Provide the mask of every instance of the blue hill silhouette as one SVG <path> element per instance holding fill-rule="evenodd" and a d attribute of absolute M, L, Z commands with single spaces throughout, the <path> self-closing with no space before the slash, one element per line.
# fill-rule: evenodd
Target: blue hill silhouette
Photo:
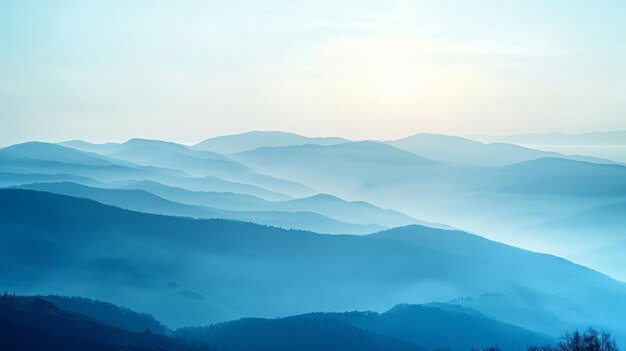
<path fill-rule="evenodd" d="M 108 350 L 114 351 L 147 350 L 198 351 L 214 351 L 215 349 L 199 343 L 193 343 L 177 338 L 172 338 L 149 332 L 130 332 L 112 326 L 79 313 L 70 312 L 60 309 L 51 302 L 39 298 L 25 297 L 0 296 L 0 348 L 5 350 L 54 351 Z"/>
<path fill-rule="evenodd" d="M 66 295 L 80 295 L 114 302 L 151 313 L 173 326 L 207 323 L 251 316 L 289 315 L 313 311 L 384 310 L 400 302 L 411 303 L 448 300 L 455 297 L 501 294 L 503 303 L 492 300 L 486 311 L 500 320 L 554 336 L 571 327 L 592 324 L 607 328 L 621 338 L 620 327 L 626 302 L 623 284 L 598 273 L 556 257 L 529 252 L 487 240 L 467 233 L 416 226 L 404 227 L 367 236 L 331 236 L 299 231 L 290 231 L 247 223 L 219 220 L 199 220 L 144 214 L 107 206 L 88 200 L 34 191 L 12 189 L 0 191 L 0 220 L 3 227 L 1 252 L 4 266 L 9 265 L 13 268 L 5 274 L 4 287 L 12 291 L 31 293 L 50 291 Z M 512 300 L 517 308 L 510 309 Z"/>
<path fill-rule="evenodd" d="M 44 143 L 24 143 L 0 149 L 0 185 L 17 186 L 39 182 L 73 182 L 100 188 L 122 188 L 147 191 L 145 182 L 151 183 L 153 194 L 183 205 L 208 207 L 210 211 L 223 210 L 217 217 L 245 220 L 289 228 L 299 228 L 322 232 L 364 234 L 380 229 L 417 223 L 442 228 L 459 228 L 527 249 L 555 254 L 588 265 L 623 281 L 626 277 L 621 265 L 624 255 L 610 247 L 618 242 L 614 237 L 623 221 L 616 217 L 617 226 L 604 225 L 604 229 L 581 225 L 572 232 L 565 225 L 553 226 L 540 224 L 563 221 L 595 208 L 602 209 L 626 199 L 626 167 L 616 164 L 576 161 L 571 159 L 587 159 L 544 152 L 532 152 L 515 146 L 499 144 L 482 144 L 455 137 L 421 134 L 404 140 L 408 152 L 382 142 L 352 142 L 341 139 L 314 139 L 277 132 L 255 132 L 247 134 L 214 139 L 216 143 L 235 148 L 241 140 L 239 151 L 229 155 L 159 140 L 132 139 L 124 143 L 91 144 L 78 141 L 66 142 L 59 145 Z M 127 205 L 122 207 L 145 211 L 199 217 L 208 216 L 197 212 L 159 212 Z M 447 156 L 478 164 L 495 164 L 499 166 L 462 165 Z M 438 157 L 438 152 L 451 153 L 442 155 L 443 162 L 432 161 L 422 156 Z M 234 194 L 216 196 L 198 195 L 193 192 Z M 612 260 L 604 260 L 600 252 L 611 252 Z M 413 147 L 416 143 L 427 152 L 422 155 Z M 474 158 L 486 157 L 487 161 L 473 162 Z M 509 165 L 528 156 L 530 160 Z M 379 209 L 359 205 L 365 202 Z M 328 196 L 324 202 L 316 195 Z M 545 155 L 554 157 L 533 159 Z"/>
<path fill-rule="evenodd" d="M 231 154 L 239 152 L 253 150 L 262 147 L 290 146 L 311 144 L 316 145 L 332 145 L 347 142 L 348 140 L 336 137 L 320 138 L 310 138 L 291 133 L 276 131 L 255 131 L 234 135 L 221 136 L 207 139 L 193 146 L 194 149 L 212 151 L 225 154 Z"/>
<path fill-rule="evenodd" d="M 460 137 L 437 134 L 421 133 L 406 138 L 385 142 L 391 145 L 437 161 L 469 165 L 481 165 L 488 166 L 509 165 L 525 161 L 549 157 L 553 157 L 599 163 L 614 163 L 614 161 L 594 157 L 565 155 L 554 152 L 549 152 L 533 149 L 518 145 L 505 143 L 483 143 Z"/>

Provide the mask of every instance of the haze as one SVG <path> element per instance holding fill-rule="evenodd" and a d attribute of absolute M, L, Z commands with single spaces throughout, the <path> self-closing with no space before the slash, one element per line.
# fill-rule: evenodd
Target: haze
<path fill-rule="evenodd" d="M 553 1 L 478 1 L 462 4 L 455 1 L 335 1 L 295 2 L 285 1 L 169 2 L 161 1 L 0 1 L 0 116 L 2 145 L 31 140 L 57 141 L 77 138 L 98 142 L 143 137 L 191 143 L 213 136 L 252 130 L 285 130 L 311 136 L 339 135 L 353 139 L 393 139 L 420 131 L 460 135 L 561 131 L 569 133 L 625 129 L 626 51 L 622 42 L 626 32 L 623 16 L 625 5 L 619 1 L 587 2 Z"/>

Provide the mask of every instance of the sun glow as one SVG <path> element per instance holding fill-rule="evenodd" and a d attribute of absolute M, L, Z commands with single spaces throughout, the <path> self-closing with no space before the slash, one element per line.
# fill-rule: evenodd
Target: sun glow
<path fill-rule="evenodd" d="M 399 72 L 394 72 L 386 76 L 382 82 L 381 90 L 385 93 L 388 97 L 396 99 L 406 98 L 412 96 L 417 93 L 418 88 L 416 79 L 413 74 L 409 73 L 409 71 L 403 71 Z"/>

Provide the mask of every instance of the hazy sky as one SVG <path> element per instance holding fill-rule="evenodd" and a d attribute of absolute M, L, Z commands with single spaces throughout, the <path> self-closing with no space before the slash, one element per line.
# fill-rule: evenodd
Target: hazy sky
<path fill-rule="evenodd" d="M 580 1 L 570 0 L 514 1 L 365 1 L 320 0 L 314 1 L 131 1 L 54 1 L 0 0 L 0 144 L 36 139 L 53 141 L 78 138 L 92 141 L 119 140 L 142 137 L 194 142 L 214 135 L 254 130 L 285 130 L 313 136 L 338 135 L 351 138 L 395 138 L 422 131 L 455 134 L 503 134 L 552 131 L 577 132 L 626 129 L 626 1 Z"/>

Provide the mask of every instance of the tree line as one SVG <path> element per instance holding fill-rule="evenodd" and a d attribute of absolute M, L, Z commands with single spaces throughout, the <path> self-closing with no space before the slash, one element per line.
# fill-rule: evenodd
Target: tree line
<path fill-rule="evenodd" d="M 559 339 L 556 345 L 532 345 L 527 348 L 527 351 L 619 351 L 619 349 L 614 338 L 608 332 L 599 330 L 589 326 L 583 333 L 578 330 L 564 333 Z M 479 350 L 472 347 L 471 351 L 504 351 L 496 345 Z"/>

